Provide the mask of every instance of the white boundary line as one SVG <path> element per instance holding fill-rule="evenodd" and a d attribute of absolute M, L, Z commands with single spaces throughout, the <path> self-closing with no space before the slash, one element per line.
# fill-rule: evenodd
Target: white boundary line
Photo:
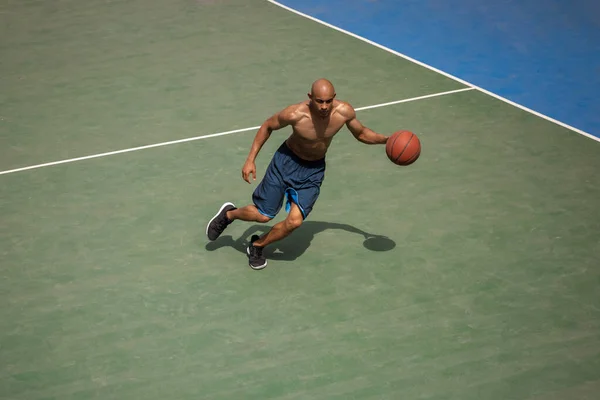
<path fill-rule="evenodd" d="M 472 88 L 489 95 L 514 106 L 530 113 L 587 137 L 593 140 L 600 142 L 600 138 L 596 137 L 591 134 L 552 118 L 533 110 L 507 99 L 494 93 L 472 84 L 457 77 L 417 60 L 365 38 L 323 21 L 284 5 L 274 0 L 267 0 L 268 2 L 308 19 L 348 35 L 412 62 L 433 71 L 452 79 Z"/>
<path fill-rule="evenodd" d="M 4 171 L 0 171 L 0 175 L 2 175 L 46 167 L 62 164 L 120 154 L 164 146 L 209 138 L 244 132 L 254 130 L 258 130 L 260 126 L 250 127 L 223 132 L 194 137 L 171 141 L 136 147 L 74 158 L 40 164 L 14 169 Z M 360 111 L 420 100 L 436 97 L 472 90 L 474 88 L 468 87 L 454 90 L 436 93 L 384 103 L 357 108 L 354 110 Z"/>

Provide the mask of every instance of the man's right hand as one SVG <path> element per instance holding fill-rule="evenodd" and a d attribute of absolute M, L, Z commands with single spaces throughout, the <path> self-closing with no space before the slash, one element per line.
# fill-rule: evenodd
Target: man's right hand
<path fill-rule="evenodd" d="M 251 184 L 250 179 L 250 175 L 253 175 L 253 180 L 256 180 L 256 167 L 254 162 L 249 160 L 247 160 L 244 165 L 242 169 L 242 176 L 245 181 Z"/>

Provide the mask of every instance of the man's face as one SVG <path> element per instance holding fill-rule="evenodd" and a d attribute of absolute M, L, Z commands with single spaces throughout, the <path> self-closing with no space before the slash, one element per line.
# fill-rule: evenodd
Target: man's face
<path fill-rule="evenodd" d="M 320 92 L 310 94 L 312 110 L 317 114 L 323 118 L 325 118 L 329 116 L 333 107 L 333 101 L 335 97 L 335 93 L 324 92 Z"/>

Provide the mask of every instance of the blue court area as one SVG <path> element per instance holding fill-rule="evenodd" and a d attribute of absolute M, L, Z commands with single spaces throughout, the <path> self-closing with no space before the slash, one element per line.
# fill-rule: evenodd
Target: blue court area
<path fill-rule="evenodd" d="M 392 49 L 540 113 L 600 138 L 600 2 L 596 0 L 534 0 L 490 2 L 478 0 L 376 0 L 333 0 L 325 3 L 315 0 L 285 0 L 280 3 Z"/>

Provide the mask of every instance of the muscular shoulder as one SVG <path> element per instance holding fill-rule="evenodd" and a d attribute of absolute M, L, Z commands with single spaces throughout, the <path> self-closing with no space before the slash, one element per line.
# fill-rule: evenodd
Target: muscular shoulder
<path fill-rule="evenodd" d="M 354 108 L 348 103 L 343 101 L 339 101 L 339 103 L 336 108 L 336 112 L 338 113 L 347 121 L 353 120 L 356 116 L 356 112 Z"/>
<path fill-rule="evenodd" d="M 299 103 L 293 104 L 288 106 L 282 110 L 278 114 L 280 120 L 287 122 L 285 123 L 291 124 L 295 123 L 307 116 L 306 105 L 305 103 Z"/>
<path fill-rule="evenodd" d="M 302 108 L 300 104 L 295 104 L 286 107 L 280 111 L 275 113 L 270 117 L 264 123 L 269 131 L 278 130 L 289 125 L 294 126 L 305 117 L 305 113 L 302 112 Z"/>

